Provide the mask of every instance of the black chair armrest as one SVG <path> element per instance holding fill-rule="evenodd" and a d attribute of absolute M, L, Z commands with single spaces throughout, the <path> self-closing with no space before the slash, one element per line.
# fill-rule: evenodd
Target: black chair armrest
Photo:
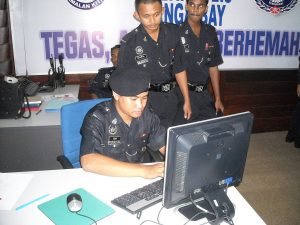
<path fill-rule="evenodd" d="M 73 167 L 73 166 L 69 160 L 63 155 L 59 155 L 61 156 L 57 156 L 57 158 L 56 158 L 59 163 L 61 164 L 64 169 L 72 169 Z"/>

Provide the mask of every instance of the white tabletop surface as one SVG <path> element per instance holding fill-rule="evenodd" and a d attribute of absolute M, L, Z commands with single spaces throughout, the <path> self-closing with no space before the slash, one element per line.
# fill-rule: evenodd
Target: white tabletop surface
<path fill-rule="evenodd" d="M 104 202 L 111 206 L 115 211 L 113 214 L 97 222 L 98 225 L 116 225 L 127 224 L 131 225 L 140 224 L 147 220 L 157 221 L 157 215 L 163 204 L 159 203 L 143 211 L 141 218 L 138 220 L 135 215 L 129 213 L 110 203 L 112 199 L 148 183 L 154 181 L 141 178 L 130 178 L 108 177 L 85 172 L 81 169 L 72 169 L 68 170 L 54 170 L 44 171 L 26 172 L 34 175 L 31 181 L 23 193 L 14 206 L 12 210 L 4 210 L 0 211 L 0 224 L 7 225 L 35 225 L 39 224 L 44 225 L 53 224 L 36 206 L 51 199 L 81 187 L 85 189 Z M 234 187 L 228 188 L 228 195 L 235 206 L 235 216 L 233 219 L 235 225 L 242 225 L 246 224 L 257 225 L 261 225 L 265 224 L 261 218 Z M 162 225 L 183 225 L 188 220 L 174 209 L 162 209 L 159 219 Z M 46 194 L 50 195 L 16 212 L 15 208 L 20 205 Z M 202 221 L 192 222 L 187 224 L 201 224 L 205 223 L 205 219 Z M 145 222 L 144 225 L 155 224 L 151 222 Z"/>
<path fill-rule="evenodd" d="M 60 112 L 44 112 L 46 111 L 42 108 L 47 104 L 44 102 L 41 107 L 42 111 L 36 115 L 36 112 L 32 112 L 31 117 L 28 119 L 23 118 L 17 119 L 1 119 L 0 122 L 0 128 L 16 127 L 20 127 L 41 126 L 59 126 L 60 124 Z M 51 95 L 67 94 L 68 93 L 73 94 L 73 96 L 78 97 L 79 89 L 79 85 L 66 85 L 66 86 L 62 88 L 62 87 L 57 88 L 54 92 L 40 93 L 36 94 L 40 96 Z"/>

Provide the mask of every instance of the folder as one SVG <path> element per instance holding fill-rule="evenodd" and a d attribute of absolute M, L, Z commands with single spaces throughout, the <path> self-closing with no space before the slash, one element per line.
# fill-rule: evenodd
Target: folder
<path fill-rule="evenodd" d="M 66 99 L 53 99 L 49 101 L 44 109 L 47 112 L 59 112 L 62 106 L 73 103 L 78 101 L 78 99 L 70 99 L 64 100 Z"/>
<path fill-rule="evenodd" d="M 39 210 L 41 210 L 54 224 L 59 225 L 89 225 L 95 223 L 90 219 L 86 217 L 89 217 L 96 221 L 100 220 L 114 213 L 114 209 L 105 203 L 101 201 L 94 196 L 83 188 L 80 188 L 55 198 L 39 205 L 38 206 Z M 72 193 L 76 193 L 80 195 L 82 199 L 82 209 L 78 213 L 85 216 L 81 216 L 73 212 L 69 211 L 67 204 L 67 196 Z"/>

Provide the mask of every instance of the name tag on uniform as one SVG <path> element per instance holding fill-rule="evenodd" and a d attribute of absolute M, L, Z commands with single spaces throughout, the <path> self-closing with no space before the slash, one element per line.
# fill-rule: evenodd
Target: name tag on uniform
<path fill-rule="evenodd" d="M 185 53 L 189 53 L 190 52 L 189 48 L 189 44 L 185 44 L 184 47 Z"/>
<path fill-rule="evenodd" d="M 120 140 L 121 140 L 120 136 L 109 136 L 108 145 L 117 145 L 121 143 Z"/>
<path fill-rule="evenodd" d="M 148 59 L 146 54 L 141 54 L 143 55 L 139 55 L 135 57 L 135 59 L 138 65 L 140 65 L 148 62 Z"/>

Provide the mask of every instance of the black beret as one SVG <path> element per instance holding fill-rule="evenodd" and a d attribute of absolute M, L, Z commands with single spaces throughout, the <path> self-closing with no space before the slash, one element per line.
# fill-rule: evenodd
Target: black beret
<path fill-rule="evenodd" d="M 149 73 L 142 71 L 138 69 L 132 69 L 134 68 L 130 69 L 116 69 L 112 74 L 109 80 L 109 83 L 112 90 L 116 93 L 122 96 L 135 96 L 143 92 L 148 91 L 148 90 L 150 86 L 150 82 L 151 78 Z"/>

